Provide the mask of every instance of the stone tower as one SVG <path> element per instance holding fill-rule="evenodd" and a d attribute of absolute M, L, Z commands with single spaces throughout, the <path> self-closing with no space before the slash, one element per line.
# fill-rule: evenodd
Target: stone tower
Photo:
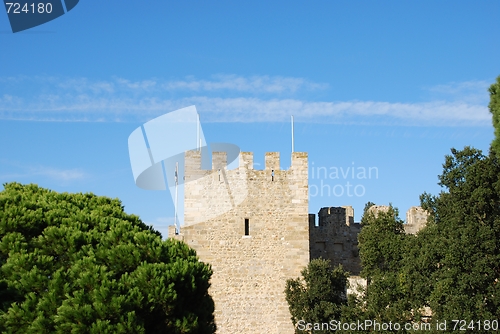
<path fill-rule="evenodd" d="M 253 153 L 240 152 L 239 167 L 229 171 L 226 166 L 226 154 L 222 152 L 213 152 L 211 170 L 201 170 L 201 153 L 197 151 L 187 151 L 185 157 L 184 224 L 181 228 L 181 234 L 176 236 L 196 250 L 201 260 L 211 264 L 214 272 L 210 291 L 215 303 L 215 318 L 219 333 L 293 333 L 294 331 L 284 293 L 286 279 L 297 277 L 310 260 L 308 214 L 308 168 L 307 153 L 292 152 L 292 164 L 289 170 L 280 170 L 279 152 L 266 153 L 264 170 L 253 170 Z M 173 237 L 173 229 L 168 232 Z"/>
<path fill-rule="evenodd" d="M 426 225 L 429 215 L 430 214 L 421 207 L 413 206 L 407 211 L 406 216 L 405 232 L 409 234 L 415 234 L 422 229 Z"/>
<path fill-rule="evenodd" d="M 343 268 L 353 276 L 358 276 L 361 270 L 358 247 L 358 235 L 362 225 L 354 222 L 354 209 L 350 206 L 344 206 L 342 207 L 326 207 L 319 210 L 318 217 L 318 224 L 316 224 L 316 217 L 313 213 L 309 215 L 310 254 L 310 260 L 320 258 L 329 259 L 335 267 L 341 263 Z"/>

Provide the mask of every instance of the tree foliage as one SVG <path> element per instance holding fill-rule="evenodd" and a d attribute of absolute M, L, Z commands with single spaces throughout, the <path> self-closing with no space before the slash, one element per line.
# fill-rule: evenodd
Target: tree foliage
<path fill-rule="evenodd" d="M 302 272 L 301 278 L 287 280 L 285 292 L 291 315 L 293 324 L 297 326 L 298 322 L 302 320 L 308 323 L 325 323 L 329 322 L 333 319 L 340 319 L 342 307 L 347 301 L 345 293 L 347 281 L 347 274 L 340 265 L 332 270 L 330 261 L 319 258 L 312 260 L 307 267 Z M 296 328 L 296 333 L 308 333 L 308 331 L 304 331 Z M 328 331 L 323 331 L 319 330 L 314 333 L 328 333 Z"/>
<path fill-rule="evenodd" d="M 441 333 L 453 333 L 453 320 L 465 320 L 467 332 L 489 333 L 496 332 L 496 327 L 485 328 L 485 321 L 500 320 L 500 76 L 489 89 L 491 101 L 489 105 L 495 129 L 495 137 L 488 155 L 484 155 L 481 151 L 467 146 L 463 150 L 451 149 L 451 155 L 446 155 L 442 173 L 439 177 L 439 185 L 444 189 L 436 196 L 425 193 L 420 197 L 422 206 L 430 215 L 426 226 L 415 235 L 405 235 L 403 221 L 399 219 L 397 210 L 391 207 L 386 211 L 375 212 L 369 209 L 374 203 L 367 203 L 362 220 L 362 229 L 359 235 L 359 254 L 362 266 L 361 275 L 367 279 L 368 285 L 362 296 L 350 296 L 348 303 L 343 305 L 335 316 L 346 322 L 370 320 L 382 323 L 407 323 L 420 324 L 431 319 L 432 323 L 447 321 L 447 330 L 436 330 L 434 325 L 432 332 Z M 286 298 L 291 305 L 301 305 L 301 310 L 314 310 L 314 304 L 300 303 L 298 299 Z M 299 296 L 307 293 L 307 289 L 295 282 Z M 390 330 L 386 332 L 405 333 L 405 327 L 400 330 Z M 292 312 L 294 324 L 301 317 Z M 327 289 L 323 287 L 315 290 Z"/>
<path fill-rule="evenodd" d="M 446 156 L 439 182 L 444 189 L 437 197 L 426 193 L 421 196 L 421 206 L 431 214 L 427 226 L 415 235 L 405 235 L 402 223 L 393 209 L 375 214 L 367 209 L 362 219 L 363 227 L 359 237 L 360 256 L 363 268 L 362 275 L 367 278 L 369 283 L 358 307 L 358 317 L 384 322 L 417 323 L 425 320 L 423 316 L 431 316 L 432 320 L 447 321 L 450 325 L 454 319 L 463 320 L 469 325 L 471 321 L 475 321 L 475 332 L 490 333 L 491 329 L 479 329 L 476 321 L 500 319 L 500 311 L 500 162 L 492 150 L 487 157 L 478 149 L 466 147 L 462 150 L 451 149 L 451 155 Z M 447 330 L 438 333 L 449 333 L 454 332 L 449 326 Z"/>
<path fill-rule="evenodd" d="M 487 157 L 479 150 L 467 147 L 462 150 L 451 149 L 451 155 L 446 156 L 439 182 L 444 189 L 437 197 L 426 193 L 421 196 L 421 206 L 431 214 L 427 226 L 415 235 L 405 235 L 403 221 L 397 219 L 397 212 L 393 209 L 375 214 L 370 210 L 366 210 L 362 220 L 363 226 L 359 236 L 360 257 L 363 269 L 362 274 L 369 282 L 365 294 L 356 306 L 361 317 L 382 322 L 417 323 L 425 320 L 423 316 L 431 316 L 432 320 L 447 321 L 449 325 L 455 319 L 470 321 L 499 319 L 500 315 L 500 208 L 500 163 L 492 150 Z M 476 321 L 475 332 L 488 333 L 492 330 L 479 329 Z M 439 333 L 453 332 L 449 326 L 447 330 Z"/>
<path fill-rule="evenodd" d="M 0 332 L 7 333 L 213 333 L 215 329 L 213 314 L 214 304 L 208 293 L 211 268 L 197 259 L 196 252 L 183 243 L 173 240 L 162 241 L 160 234 L 144 224 L 137 216 L 126 214 L 119 200 L 87 194 L 58 193 L 33 185 L 5 184 L 0 197 Z"/>
<path fill-rule="evenodd" d="M 481 151 L 467 147 L 461 151 L 452 149 L 452 155 L 446 156 L 443 173 L 440 177 L 440 184 L 446 189 L 439 196 L 421 195 L 422 206 L 431 213 L 432 219 L 426 230 L 418 237 L 422 239 L 418 252 L 414 253 L 417 260 L 412 272 L 420 276 L 423 272 L 428 279 L 418 284 L 426 286 L 427 295 L 421 298 L 433 311 L 433 317 L 440 319 L 460 319 L 471 320 L 500 318 L 500 296 L 499 292 L 500 264 L 500 164 L 493 151 L 487 156 L 482 155 Z"/>
<path fill-rule="evenodd" d="M 367 279 L 368 284 L 361 302 L 363 310 L 364 318 L 380 322 L 405 322 L 412 321 L 411 315 L 408 311 L 409 307 L 408 295 L 409 283 L 403 271 L 405 264 L 409 240 L 409 236 L 405 234 L 403 222 L 399 217 L 397 209 L 389 205 L 388 210 L 376 212 L 366 209 L 362 219 L 362 228 L 358 238 L 362 268 L 361 276 Z"/>
<path fill-rule="evenodd" d="M 402 258 L 404 250 L 404 241 L 405 235 L 404 230 L 403 221 L 398 218 L 398 210 L 390 206 L 388 211 L 383 211 L 376 213 L 370 210 L 366 210 L 362 220 L 362 229 L 358 236 L 360 253 L 360 257 L 363 267 L 361 275 L 368 278 L 381 274 L 394 271 L 400 268 Z"/>
<path fill-rule="evenodd" d="M 495 138 L 492 144 L 492 149 L 496 152 L 496 156 L 500 158 L 500 76 L 496 78 L 496 83 L 492 84 L 489 89 L 490 97 L 489 109 L 492 114 L 492 118 L 493 124 L 495 131 Z"/>

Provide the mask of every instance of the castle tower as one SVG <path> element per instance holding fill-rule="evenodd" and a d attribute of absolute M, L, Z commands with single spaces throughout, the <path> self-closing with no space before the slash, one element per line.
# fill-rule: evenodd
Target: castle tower
<path fill-rule="evenodd" d="M 253 153 L 240 152 L 239 167 L 229 171 L 226 166 L 226 153 L 214 152 L 211 170 L 201 170 L 201 152 L 188 150 L 185 157 L 184 224 L 178 237 L 196 250 L 201 260 L 212 265 L 213 271 L 210 293 L 215 303 L 215 318 L 219 333 L 293 333 L 294 331 L 284 293 L 286 279 L 300 277 L 300 271 L 309 263 L 308 190 L 308 168 L 307 153 L 292 152 L 292 165 L 289 170 L 281 170 L 279 153 L 266 153 L 264 170 L 253 170 Z"/>
<path fill-rule="evenodd" d="M 405 232 L 408 234 L 415 234 L 424 227 L 426 226 L 429 215 L 430 214 L 421 207 L 413 206 L 407 211 L 406 216 Z"/>
<path fill-rule="evenodd" d="M 314 213 L 309 215 L 310 254 L 311 260 L 318 258 L 329 259 L 334 266 L 341 264 L 346 271 L 350 272 L 351 275 L 355 276 L 359 275 L 361 268 L 358 247 L 358 236 L 361 226 L 359 223 L 354 223 L 354 209 L 350 206 L 344 206 L 342 207 L 326 207 L 319 210 L 318 217 L 318 224 L 316 225 Z"/>

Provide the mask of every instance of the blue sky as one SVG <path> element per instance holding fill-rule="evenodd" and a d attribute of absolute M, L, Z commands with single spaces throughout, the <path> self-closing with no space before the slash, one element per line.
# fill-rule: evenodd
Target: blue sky
<path fill-rule="evenodd" d="M 234 143 L 244 151 L 253 151 L 256 163 L 262 164 L 266 151 L 281 151 L 282 168 L 289 168 L 290 140 L 290 114 L 295 116 L 295 150 L 309 152 L 310 172 L 310 212 L 314 213 L 324 206 L 353 205 L 357 222 L 367 201 L 398 206 L 402 217 L 410 206 L 419 204 L 419 195 L 425 191 L 436 194 L 440 191 L 437 181 L 445 155 L 452 147 L 461 148 L 470 145 L 487 151 L 493 137 L 487 89 L 500 73 L 500 44 L 498 40 L 500 3 L 496 1 L 149 1 L 138 2 L 112 0 L 99 2 L 82 0 L 72 11 L 53 21 L 26 31 L 12 34 L 6 13 L 0 14 L 0 182 L 34 183 L 62 192 L 88 192 L 122 199 L 127 212 L 136 214 L 162 232 L 173 220 L 173 205 L 168 192 L 142 190 L 135 186 L 128 155 L 127 140 L 132 131 L 149 120 L 179 108 L 196 105 L 207 141 Z M 373 174 L 362 178 L 358 171 L 372 167 Z M 312 175 L 313 169 L 330 173 Z"/>

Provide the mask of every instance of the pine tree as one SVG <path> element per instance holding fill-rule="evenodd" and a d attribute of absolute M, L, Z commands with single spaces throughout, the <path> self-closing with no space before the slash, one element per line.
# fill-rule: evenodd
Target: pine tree
<path fill-rule="evenodd" d="M 119 200 L 87 194 L 58 193 L 32 185 L 4 184 L 4 189 L 0 194 L 0 308 L 0 332 L 6 333 L 213 333 L 215 329 L 213 313 L 215 305 L 208 294 L 209 282 L 212 273 L 210 266 L 199 261 L 194 250 L 183 243 L 173 240 L 162 241 L 160 234 L 144 224 L 137 216 L 126 214 Z"/>

